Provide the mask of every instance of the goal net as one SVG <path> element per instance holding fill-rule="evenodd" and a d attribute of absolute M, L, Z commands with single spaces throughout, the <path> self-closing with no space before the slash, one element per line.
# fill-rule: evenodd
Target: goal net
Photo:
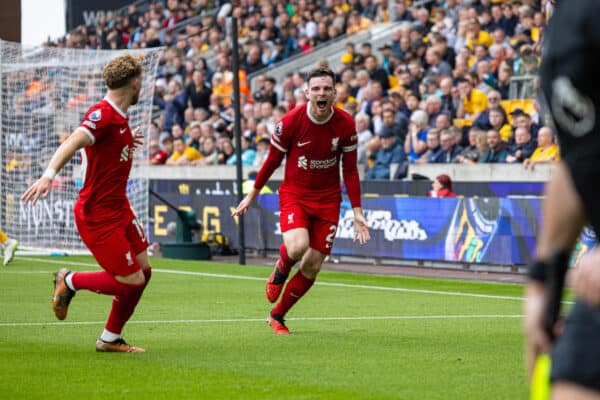
<path fill-rule="evenodd" d="M 86 250 L 80 239 L 74 222 L 73 207 L 82 183 L 81 157 L 78 153 L 60 172 L 53 184 L 53 189 L 47 198 L 41 200 L 34 206 L 21 202 L 20 197 L 29 185 L 41 176 L 56 149 L 80 123 L 88 108 L 104 97 L 106 90 L 102 77 L 102 69 L 106 62 L 118 55 L 122 51 L 64 49 L 22 46 L 16 43 L 0 41 L 0 164 L 2 168 L 0 175 L 0 228 L 11 237 L 19 240 L 22 248 L 46 252 L 74 252 Z M 144 62 L 143 86 L 138 104 L 128 110 L 131 127 L 142 126 L 142 132 L 147 132 L 152 116 L 152 101 L 156 71 L 161 49 L 144 50 Z M 142 224 L 147 228 L 148 214 L 148 180 L 139 173 L 140 167 L 147 162 L 148 144 L 146 140 L 146 146 L 136 152 L 133 168 L 127 189 L 129 200 Z M 130 51 L 137 55 L 143 51 Z"/>

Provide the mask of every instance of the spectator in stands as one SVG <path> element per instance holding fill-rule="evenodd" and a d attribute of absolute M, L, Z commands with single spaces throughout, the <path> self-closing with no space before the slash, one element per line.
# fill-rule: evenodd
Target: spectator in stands
<path fill-rule="evenodd" d="M 485 132 L 477 127 L 472 127 L 468 133 L 468 144 L 456 157 L 456 162 L 463 164 L 470 164 L 474 162 L 477 162 L 480 154 L 479 149 L 477 145 L 477 140 L 478 136 L 482 135 L 485 143 Z"/>
<path fill-rule="evenodd" d="M 406 0 L 397 0 L 395 3 L 395 13 L 396 17 L 395 21 L 403 21 L 410 22 L 414 21 L 414 18 L 410 9 L 408 8 Z"/>
<path fill-rule="evenodd" d="M 448 77 L 452 76 L 452 68 L 447 62 L 443 60 L 441 55 L 437 49 L 431 47 L 426 50 L 425 62 L 427 67 L 426 75 L 436 75 Z"/>
<path fill-rule="evenodd" d="M 356 74 L 356 81 L 357 85 L 356 90 L 356 94 L 355 96 L 356 100 L 359 104 L 368 99 L 368 93 L 371 80 L 369 72 L 365 70 L 359 70 Z"/>
<path fill-rule="evenodd" d="M 440 145 L 440 131 L 436 129 L 429 129 L 427 133 L 427 137 L 426 142 L 427 148 L 425 152 L 415 161 L 416 164 L 435 163 L 441 162 L 442 149 Z"/>
<path fill-rule="evenodd" d="M 458 92 L 461 100 L 458 103 L 456 114 L 458 118 L 463 118 L 472 121 L 476 120 L 479 115 L 487 108 L 487 96 L 482 92 L 473 88 L 471 81 L 465 78 L 458 79 Z"/>
<path fill-rule="evenodd" d="M 397 108 L 395 103 L 389 100 L 381 101 L 382 118 L 384 125 L 390 126 L 395 124 L 397 128 L 396 131 L 398 135 L 399 143 L 404 143 L 408 130 L 409 119 Z"/>
<path fill-rule="evenodd" d="M 453 87 L 452 78 L 446 77 L 441 79 L 440 84 L 440 98 L 442 102 L 442 111 L 450 116 L 451 120 L 452 119 L 456 118 L 456 106 L 458 102 L 458 93 L 457 89 Z"/>
<path fill-rule="evenodd" d="M 513 133 L 511 128 L 509 124 L 507 123 L 504 110 L 501 106 L 497 106 L 489 109 L 489 125 L 491 130 L 496 130 L 500 133 L 502 141 L 508 143 L 512 141 Z"/>
<path fill-rule="evenodd" d="M 532 121 L 531 116 L 522 109 L 518 108 L 510 112 L 513 120 L 513 129 L 521 127 L 528 129 L 534 139 L 537 139 L 538 133 L 540 126 L 536 124 Z"/>
<path fill-rule="evenodd" d="M 452 190 L 452 182 L 450 177 L 446 174 L 441 174 L 436 177 L 432 184 L 432 190 L 428 192 L 428 197 L 437 198 L 455 198 L 456 194 Z"/>
<path fill-rule="evenodd" d="M 269 102 L 274 108 L 278 104 L 278 100 L 276 90 L 275 92 L 276 80 L 272 77 L 265 77 L 264 83 L 257 94 L 256 92 L 253 96 L 255 101 L 260 102 Z"/>
<path fill-rule="evenodd" d="M 436 123 L 437 117 L 443 114 L 442 107 L 442 102 L 440 98 L 434 95 L 428 97 L 425 101 L 425 111 L 427 112 L 429 120 L 427 124 L 431 127 L 434 127 Z"/>
<path fill-rule="evenodd" d="M 371 54 L 365 57 L 365 70 L 369 73 L 369 77 L 371 81 L 376 81 L 380 83 L 383 90 L 382 94 L 386 94 L 390 87 L 388 75 L 384 69 L 378 66 L 376 57 Z"/>
<path fill-rule="evenodd" d="M 154 137 L 150 139 L 149 146 L 149 158 L 150 164 L 155 165 L 160 165 L 165 164 L 169 156 L 165 151 L 160 148 L 159 141 L 158 137 Z"/>
<path fill-rule="evenodd" d="M 167 135 L 162 138 L 161 141 L 161 150 L 163 150 L 167 155 L 167 160 L 172 155 L 173 151 L 173 137 L 167 134 Z M 166 159 L 165 162 L 166 164 Z"/>
<path fill-rule="evenodd" d="M 442 112 L 437 116 L 437 117 L 435 121 L 434 127 L 439 130 L 450 129 L 452 125 L 452 123 L 449 117 L 446 113 Z"/>
<path fill-rule="evenodd" d="M 512 37 L 515 33 L 516 26 L 517 26 L 519 21 L 518 17 L 514 13 L 510 3 L 506 3 L 503 7 L 503 29 L 507 36 Z"/>
<path fill-rule="evenodd" d="M 230 138 L 221 136 L 218 141 L 219 145 L 218 165 L 228 164 L 228 160 L 234 155 L 235 151 L 232 142 Z"/>
<path fill-rule="evenodd" d="M 410 162 L 412 163 L 419 159 L 423 153 L 427 150 L 427 133 L 429 129 L 428 126 L 428 116 L 426 112 L 422 110 L 415 110 L 410 117 L 410 122 L 406 139 L 405 138 L 404 150 L 408 157 Z"/>
<path fill-rule="evenodd" d="M 487 140 L 488 150 L 479 157 L 478 163 L 502 163 L 506 162 L 506 158 L 509 154 L 505 143 L 501 141 L 500 133 L 496 130 L 491 130 L 487 131 Z"/>
<path fill-rule="evenodd" d="M 360 112 L 355 116 L 356 130 L 358 137 L 357 162 L 361 165 L 367 165 L 367 143 L 374 137 L 370 129 L 370 120 L 369 116 L 365 113 Z"/>
<path fill-rule="evenodd" d="M 560 160 L 559 150 L 558 145 L 554 143 L 553 133 L 549 127 L 542 127 L 538 133 L 538 140 L 537 138 L 538 145 L 530 158 L 525 159 L 524 164 L 525 168 L 533 168 L 535 164 L 555 162 Z"/>
<path fill-rule="evenodd" d="M 202 133 L 200 123 L 195 120 L 191 125 L 189 131 L 186 142 L 186 145 L 194 148 L 195 149 L 200 151 L 201 147 L 201 139 Z"/>
<path fill-rule="evenodd" d="M 493 43 L 491 35 L 487 32 L 482 30 L 478 20 L 475 17 L 468 22 L 467 33 L 467 42 L 466 44 L 469 49 L 474 50 L 476 45 L 485 45 L 488 49 Z"/>
<path fill-rule="evenodd" d="M 168 83 L 168 92 L 163 99 L 155 98 L 154 101 L 160 108 L 164 110 L 164 122 L 163 129 L 168 131 L 172 129 L 173 125 L 178 124 L 184 124 L 184 112 L 187 107 L 186 104 L 186 95 L 181 84 L 178 80 L 174 79 Z"/>
<path fill-rule="evenodd" d="M 476 72 L 479 83 L 477 89 L 487 94 L 491 92 L 496 85 L 496 80 L 492 72 L 490 62 L 487 60 L 482 60 L 477 62 L 476 67 Z"/>
<path fill-rule="evenodd" d="M 267 137 L 260 137 L 256 144 L 256 156 L 253 163 L 254 167 L 261 167 L 268 155 L 269 150 L 270 146 L 270 139 Z"/>
<path fill-rule="evenodd" d="M 242 136 L 241 145 L 241 157 L 242 165 L 252 166 L 256 157 L 256 151 L 252 147 L 252 139 L 247 136 Z M 226 163 L 229 165 L 235 165 L 237 161 L 237 156 L 235 153 L 230 157 L 229 157 Z"/>
<path fill-rule="evenodd" d="M 202 142 L 200 152 L 202 154 L 202 158 L 195 163 L 201 165 L 217 165 L 218 161 L 219 151 L 218 153 L 216 138 L 213 136 L 202 137 Z"/>
<path fill-rule="evenodd" d="M 381 147 L 376 154 L 373 167 L 367 171 L 366 179 L 390 179 L 390 166 L 393 164 L 399 164 L 406 160 L 406 155 L 403 150 L 401 145 L 397 141 L 397 136 L 393 129 L 394 128 L 385 127 L 378 136 L 381 142 Z"/>
<path fill-rule="evenodd" d="M 173 153 L 166 162 L 167 165 L 190 165 L 195 163 L 203 157 L 200 152 L 194 148 L 186 145 L 182 137 L 178 137 L 173 139 Z"/>
<path fill-rule="evenodd" d="M 248 52 L 244 64 L 244 69 L 247 75 L 249 75 L 262 70 L 265 66 L 262 61 L 261 56 L 261 47 L 257 44 L 253 44 L 248 47 Z"/>
<path fill-rule="evenodd" d="M 187 139 L 187 135 L 185 135 L 184 131 L 181 125 L 177 124 L 174 124 L 171 129 L 171 135 L 174 139 L 180 137 L 184 139 L 185 142 Z"/>
<path fill-rule="evenodd" d="M 501 103 L 501 96 L 499 92 L 495 90 L 491 90 L 487 95 L 487 100 L 488 108 L 480 113 L 477 119 L 473 122 L 473 126 L 476 126 L 484 130 L 489 130 L 492 126 L 489 119 L 489 110 L 495 107 L 499 107 Z M 505 122 L 507 119 L 506 111 L 500 107 L 504 117 Z"/>
<path fill-rule="evenodd" d="M 439 163 L 450 163 L 455 162 L 457 157 L 463 151 L 462 147 L 457 144 L 454 135 L 453 131 L 449 129 L 445 129 L 440 131 L 440 142 L 441 150 L 440 155 L 432 162 Z"/>
<path fill-rule="evenodd" d="M 517 128 L 515 132 L 515 144 L 510 147 L 510 153 L 505 160 L 510 163 L 522 163 L 526 159 L 530 158 L 536 148 L 536 143 L 532 140 L 530 132 L 525 128 Z"/>
<path fill-rule="evenodd" d="M 193 70 L 192 81 L 186 88 L 186 96 L 187 100 L 193 109 L 201 108 L 207 111 L 209 110 L 210 97 L 212 93 L 212 88 L 207 83 L 204 71 L 200 69 Z"/>
<path fill-rule="evenodd" d="M 403 111 L 409 120 L 410 122 L 410 119 L 415 111 L 418 110 L 419 106 L 419 100 L 418 95 L 410 91 L 408 91 L 406 95 L 406 100 L 405 105 L 402 111 Z"/>

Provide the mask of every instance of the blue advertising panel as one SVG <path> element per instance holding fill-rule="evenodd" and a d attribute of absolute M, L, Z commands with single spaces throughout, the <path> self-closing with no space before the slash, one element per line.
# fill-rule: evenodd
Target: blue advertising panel
<path fill-rule="evenodd" d="M 381 196 L 374 198 L 363 198 L 363 207 L 371 234 L 371 241 L 363 247 L 353 242 L 353 214 L 350 204 L 347 200 L 342 201 L 338 228 L 332 254 L 398 259 L 515 265 L 527 264 L 534 254 L 541 213 L 540 200 L 536 198 L 474 198 L 440 199 L 434 198 Z M 238 218 L 231 218 L 231 212 L 237 203 L 235 195 L 201 195 L 180 185 L 176 187 L 179 192 L 161 193 L 165 199 L 178 207 L 194 209 L 205 233 L 221 233 L 229 238 L 231 247 L 238 248 Z M 277 251 L 282 239 L 279 223 L 278 194 L 260 195 L 245 217 L 246 248 Z M 149 235 L 152 241 L 167 242 L 174 240 L 175 212 L 151 195 Z M 576 261 L 596 243 L 596 237 L 590 228 L 584 230 L 574 252 L 572 262 Z M 194 240 L 201 240 L 199 233 Z"/>

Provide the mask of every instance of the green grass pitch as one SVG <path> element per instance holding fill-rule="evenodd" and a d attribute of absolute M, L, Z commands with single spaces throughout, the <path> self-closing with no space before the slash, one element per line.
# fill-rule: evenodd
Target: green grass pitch
<path fill-rule="evenodd" d="M 74 270 L 94 270 L 92 257 L 17 257 L 9 267 L 0 269 L 0 399 L 12 399 L 260 399 L 525 399 L 527 394 L 523 363 L 522 306 L 523 286 L 517 285 L 376 276 L 322 271 L 316 285 L 290 312 L 287 323 L 293 333 L 289 336 L 274 336 L 265 321 L 271 307 L 264 295 L 264 283 L 272 268 L 153 258 L 154 276 L 124 334 L 126 340 L 147 350 L 144 354 L 96 354 L 95 341 L 101 332 L 111 303 L 110 297 L 82 291 L 72 300 L 67 321 L 56 321 L 51 309 L 52 272 L 64 264 Z"/>

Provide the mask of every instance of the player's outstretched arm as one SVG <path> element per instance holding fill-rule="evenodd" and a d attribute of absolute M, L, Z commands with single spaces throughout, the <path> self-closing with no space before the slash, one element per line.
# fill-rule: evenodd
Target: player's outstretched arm
<path fill-rule="evenodd" d="M 354 241 L 358 240 L 361 245 L 366 244 L 370 239 L 370 234 L 367 222 L 363 214 L 362 207 L 353 207 L 354 219 Z"/>
<path fill-rule="evenodd" d="M 250 191 L 238 205 L 234 211 L 232 212 L 232 216 L 234 217 L 243 215 L 248 209 L 255 199 L 260 192 L 260 189 L 252 188 Z"/>
<path fill-rule="evenodd" d="M 48 166 L 44 174 L 25 191 L 21 198 L 22 201 L 26 203 L 31 200 L 34 205 L 41 196 L 46 197 L 51 189 L 53 180 L 56 175 L 73 156 L 76 151 L 93 142 L 91 140 L 86 133 L 81 130 L 75 130 L 66 141 L 61 144 L 52 157 Z"/>

